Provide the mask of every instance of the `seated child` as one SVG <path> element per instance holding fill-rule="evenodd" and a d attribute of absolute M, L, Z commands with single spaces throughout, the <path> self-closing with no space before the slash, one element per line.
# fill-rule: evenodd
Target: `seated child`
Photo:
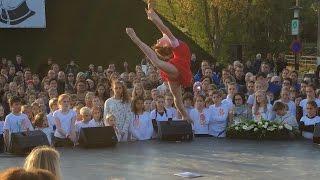
<path fill-rule="evenodd" d="M 9 103 L 11 111 L 11 113 L 6 116 L 4 124 L 4 140 L 7 150 L 10 150 L 10 137 L 11 133 L 15 133 L 28 131 L 33 130 L 32 124 L 28 118 L 28 116 L 22 113 L 21 112 L 21 99 L 18 97 L 14 96 L 9 99 Z"/>
<path fill-rule="evenodd" d="M 316 102 L 314 101 L 308 101 L 306 107 L 307 114 L 301 118 L 299 125 L 299 127 L 302 132 L 302 136 L 307 139 L 313 139 L 313 135 L 314 129 L 315 124 L 320 123 L 320 117 L 318 116 L 317 115 L 318 107 Z"/>
<path fill-rule="evenodd" d="M 53 132 L 52 128 L 50 128 L 48 120 L 46 115 L 42 112 L 40 113 L 39 113 L 35 116 L 33 125 L 34 125 L 35 130 L 40 130 L 46 134 L 47 136 L 47 138 L 50 145 L 52 143 L 52 139 L 51 139 Z"/>
<path fill-rule="evenodd" d="M 113 127 L 119 143 L 121 140 L 121 133 L 117 126 L 116 125 L 116 120 L 115 116 L 111 114 L 107 114 L 106 117 L 106 122 L 107 122 L 106 126 L 109 126 Z"/>
<path fill-rule="evenodd" d="M 80 110 L 80 114 L 82 118 L 82 121 L 77 121 L 75 124 L 76 129 L 76 133 L 77 141 L 79 140 L 80 130 L 83 128 L 93 127 L 89 123 L 92 118 L 92 114 L 90 108 L 86 107 L 82 107 Z"/>
<path fill-rule="evenodd" d="M 95 106 L 93 106 L 92 111 L 92 121 L 91 119 L 89 123 L 91 127 L 101 127 L 105 126 L 103 121 L 102 118 L 102 111 L 101 107 Z"/>
<path fill-rule="evenodd" d="M 277 101 L 273 106 L 273 110 L 275 113 L 275 117 L 274 121 L 284 124 L 287 124 L 297 129 L 298 129 L 298 124 L 295 117 L 291 115 L 288 111 L 287 105 L 279 101 Z"/>

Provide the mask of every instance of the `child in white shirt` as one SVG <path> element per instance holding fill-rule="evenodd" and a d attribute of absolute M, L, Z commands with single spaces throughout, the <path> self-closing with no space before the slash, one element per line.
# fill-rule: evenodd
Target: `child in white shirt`
<path fill-rule="evenodd" d="M 173 107 L 174 103 L 173 96 L 170 94 L 166 94 L 165 97 L 165 107 L 168 113 L 172 115 L 170 116 L 174 119 L 177 119 L 178 118 L 178 114 L 176 109 Z"/>
<path fill-rule="evenodd" d="M 228 117 L 229 111 L 229 107 L 227 103 L 221 103 L 222 99 L 222 96 L 220 91 L 214 91 L 212 94 L 213 102 L 214 104 L 210 106 L 209 110 L 211 114 L 209 125 L 209 135 L 221 138 L 226 136 L 226 130 Z"/>
<path fill-rule="evenodd" d="M 101 107 L 95 106 L 93 106 L 92 110 L 91 108 L 92 112 L 92 121 L 91 119 L 89 123 L 91 127 L 102 127 L 106 126 L 104 124 L 104 122 L 102 118 L 102 111 Z"/>
<path fill-rule="evenodd" d="M 53 113 L 55 120 L 56 129 L 54 135 L 54 145 L 55 147 L 68 146 L 74 146 L 76 139 L 75 125 L 76 117 L 77 116 L 76 112 L 71 109 L 70 108 L 70 96 L 66 94 L 63 94 L 59 96 L 58 101 L 59 109 Z"/>
<path fill-rule="evenodd" d="M 7 150 L 11 149 L 10 148 L 10 137 L 11 133 L 15 133 L 27 131 L 32 131 L 33 129 L 32 125 L 26 114 L 21 113 L 21 99 L 18 97 L 12 97 L 11 99 L 10 97 L 9 104 L 11 109 L 11 113 L 6 116 L 4 124 L 4 140 Z"/>
<path fill-rule="evenodd" d="M 209 123 L 211 115 L 209 109 L 205 108 L 205 97 L 201 95 L 198 95 L 195 99 L 195 108 L 194 108 L 191 110 L 189 115 L 193 122 L 192 126 L 193 128 L 194 134 L 197 136 L 208 136 L 209 130 Z"/>
<path fill-rule="evenodd" d="M 299 127 L 302 132 L 302 136 L 307 139 L 313 139 L 313 135 L 314 129 L 315 124 L 320 123 L 320 118 L 318 115 L 317 117 L 318 106 L 316 102 L 314 101 L 308 101 L 306 107 L 307 115 L 303 116 L 300 121 L 299 126 Z"/>
<path fill-rule="evenodd" d="M 137 97 L 132 100 L 132 111 L 134 115 L 134 119 L 130 121 L 130 126 L 129 130 L 134 139 L 139 140 L 146 140 L 151 139 L 153 132 L 153 127 L 151 118 L 149 112 L 144 111 L 144 102 L 142 98 L 141 97 Z"/>
<path fill-rule="evenodd" d="M 52 135 L 53 131 L 51 127 L 50 128 L 49 123 L 46 115 L 42 112 L 40 113 L 39 113 L 35 116 L 33 125 L 34 125 L 35 130 L 40 130 L 44 133 L 46 134 L 49 143 L 51 146 L 52 140 Z"/>
<path fill-rule="evenodd" d="M 287 124 L 297 129 L 298 129 L 298 124 L 295 117 L 291 115 L 288 109 L 287 105 L 279 101 L 273 105 L 273 110 L 275 113 L 275 117 L 274 121 L 279 122 L 277 123 Z"/>
<path fill-rule="evenodd" d="M 81 129 L 83 128 L 87 128 L 92 127 L 89 122 L 90 122 L 91 118 L 92 120 L 92 115 L 91 110 L 87 107 L 82 107 L 80 111 L 80 114 L 82 118 L 82 121 L 78 121 L 75 123 L 76 131 L 76 135 L 77 139 L 76 137 L 77 142 L 78 142 Z"/>
<path fill-rule="evenodd" d="M 107 114 L 106 117 L 106 126 L 110 126 L 113 127 L 113 128 L 118 140 L 118 142 L 120 142 L 122 137 L 121 132 L 118 128 L 116 124 L 116 120 L 115 116 L 111 114 Z"/>

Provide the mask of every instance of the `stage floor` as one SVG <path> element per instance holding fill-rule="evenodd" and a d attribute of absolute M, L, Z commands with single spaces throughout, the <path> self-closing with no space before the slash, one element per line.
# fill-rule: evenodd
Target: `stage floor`
<path fill-rule="evenodd" d="M 158 179 L 169 180 L 182 178 L 172 175 L 180 172 L 189 171 L 199 173 L 205 177 L 196 178 L 200 180 L 209 179 L 303 179 L 319 179 L 320 175 L 320 146 L 311 144 L 311 142 L 302 140 L 296 141 L 266 141 L 262 142 L 254 141 L 205 138 L 199 138 L 194 141 L 189 143 L 170 143 L 154 141 L 122 143 L 118 144 L 116 148 L 92 150 L 78 149 L 59 149 L 61 156 L 63 176 L 65 180 L 80 180 L 127 179 L 125 180 Z M 0 169 L 15 166 L 22 166 L 24 157 L 16 157 L 0 154 Z"/>

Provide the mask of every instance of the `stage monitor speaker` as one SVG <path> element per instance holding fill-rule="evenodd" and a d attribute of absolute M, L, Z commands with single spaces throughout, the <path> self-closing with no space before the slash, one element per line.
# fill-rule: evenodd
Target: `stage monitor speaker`
<path fill-rule="evenodd" d="M 180 120 L 176 121 L 162 121 L 158 122 L 158 138 L 159 136 L 160 140 L 167 141 L 189 141 L 193 140 L 193 136 L 192 127 L 190 123 L 186 121 Z"/>
<path fill-rule="evenodd" d="M 88 148 L 96 148 L 111 147 L 116 145 L 118 141 L 118 140 L 113 127 L 109 126 L 105 127 L 97 127 L 85 128 L 81 128 L 79 138 L 79 144 L 81 147 Z"/>
<path fill-rule="evenodd" d="M 230 55 L 232 57 L 230 57 L 232 61 L 238 61 L 242 62 L 242 58 L 243 60 L 242 55 L 243 57 L 242 50 L 242 45 L 240 44 L 234 44 L 230 46 L 230 52 L 231 50 Z"/>
<path fill-rule="evenodd" d="M 315 124 L 313 136 L 313 142 L 317 144 L 320 144 L 320 123 L 316 123 L 318 124 Z"/>
<path fill-rule="evenodd" d="M 11 133 L 10 143 L 9 152 L 16 154 L 26 154 L 30 152 L 31 152 L 32 149 L 38 146 L 48 145 L 49 146 L 50 145 L 48 140 L 46 134 L 40 130 L 34 130 L 36 131 L 23 132 L 15 133 Z"/>

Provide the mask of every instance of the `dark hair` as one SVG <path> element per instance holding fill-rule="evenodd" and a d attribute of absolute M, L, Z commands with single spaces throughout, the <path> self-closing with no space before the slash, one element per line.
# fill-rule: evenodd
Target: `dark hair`
<path fill-rule="evenodd" d="M 286 78 L 282 80 L 285 81 L 289 81 L 291 86 L 292 84 L 292 80 L 290 78 Z"/>
<path fill-rule="evenodd" d="M 34 127 L 42 127 L 44 122 L 44 118 L 45 114 L 41 112 L 36 115 L 33 123 Z"/>
<path fill-rule="evenodd" d="M 139 100 L 140 101 L 144 102 L 144 99 L 142 97 L 138 96 L 134 98 L 133 99 L 131 103 L 131 111 L 135 114 L 137 114 L 137 111 L 136 104 Z"/>
<path fill-rule="evenodd" d="M 246 100 L 245 97 L 246 96 L 242 93 L 235 93 L 232 99 L 233 104 L 235 104 L 235 98 L 236 96 L 240 96 L 242 99 L 244 104 Z"/>
<path fill-rule="evenodd" d="M 307 105 L 310 105 L 315 108 L 318 108 L 317 103 L 314 101 L 309 101 L 308 100 Z"/>
<path fill-rule="evenodd" d="M 9 101 L 9 105 L 11 106 L 15 103 L 21 103 L 21 98 L 17 97 L 18 96 L 14 96 L 10 98 Z"/>
<path fill-rule="evenodd" d="M 273 105 L 273 111 L 283 110 L 284 109 L 288 109 L 287 105 L 279 101 L 277 102 Z"/>
<path fill-rule="evenodd" d="M 267 74 L 262 72 L 259 72 L 256 76 L 256 78 L 263 77 L 263 78 L 267 78 Z"/>
<path fill-rule="evenodd" d="M 188 92 L 184 93 L 184 94 L 182 98 L 183 98 L 183 102 L 184 101 L 188 99 L 191 99 L 189 100 L 193 101 L 193 97 L 192 93 Z"/>

